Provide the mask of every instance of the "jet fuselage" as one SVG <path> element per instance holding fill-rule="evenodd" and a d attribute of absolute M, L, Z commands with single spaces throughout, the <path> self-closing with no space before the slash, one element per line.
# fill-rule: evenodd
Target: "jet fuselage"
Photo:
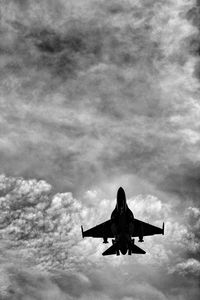
<path fill-rule="evenodd" d="M 125 193 L 122 187 L 120 187 L 117 193 L 117 203 L 115 208 L 111 215 L 111 220 L 112 222 L 111 229 L 115 238 L 116 239 L 112 242 L 117 244 L 119 245 L 119 249 L 122 254 L 125 255 L 130 247 L 131 239 L 131 235 L 133 228 L 133 221 L 134 217 L 132 212 L 127 206 Z"/>

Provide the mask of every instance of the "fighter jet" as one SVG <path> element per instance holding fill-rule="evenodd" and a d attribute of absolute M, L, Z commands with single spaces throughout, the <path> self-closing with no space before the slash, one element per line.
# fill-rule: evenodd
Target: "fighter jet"
<path fill-rule="evenodd" d="M 111 219 L 92 228 L 88 230 L 84 231 L 81 225 L 82 235 L 83 238 L 88 237 L 103 238 L 103 243 L 108 243 L 108 238 L 112 238 L 112 246 L 102 253 L 103 256 L 110 255 L 115 255 L 119 256 L 121 251 L 124 256 L 128 251 L 128 255 L 131 255 L 132 253 L 139 254 L 145 254 L 146 252 L 142 249 L 135 245 L 135 239 L 132 237 L 137 237 L 139 238 L 138 242 L 144 242 L 143 237 L 158 234 L 164 235 L 164 222 L 162 228 L 160 228 L 144 222 L 135 218 L 132 212 L 129 208 L 126 202 L 126 197 L 124 189 L 120 187 L 117 193 L 117 197 L 116 206 L 111 215 Z"/>

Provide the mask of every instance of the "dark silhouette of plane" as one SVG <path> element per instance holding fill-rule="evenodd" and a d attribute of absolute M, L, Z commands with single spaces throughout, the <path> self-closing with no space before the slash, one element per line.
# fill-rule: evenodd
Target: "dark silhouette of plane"
<path fill-rule="evenodd" d="M 158 234 L 164 235 L 164 222 L 162 228 L 157 227 L 136 219 L 126 203 L 126 196 L 124 191 L 122 187 L 119 187 L 117 194 L 117 201 L 116 206 L 111 215 L 111 219 L 92 228 L 88 230 L 84 231 L 81 225 L 82 234 L 82 238 L 86 237 L 103 238 L 103 243 L 108 243 L 108 238 L 114 238 L 112 241 L 112 246 L 102 253 L 102 255 L 111 255 L 113 254 L 120 255 L 120 251 L 124 256 L 128 252 L 128 256 L 133 253 L 138 254 L 145 254 L 146 252 L 142 249 L 135 245 L 135 240 L 131 237 L 137 237 L 139 238 L 138 242 L 144 242 L 143 237 Z"/>

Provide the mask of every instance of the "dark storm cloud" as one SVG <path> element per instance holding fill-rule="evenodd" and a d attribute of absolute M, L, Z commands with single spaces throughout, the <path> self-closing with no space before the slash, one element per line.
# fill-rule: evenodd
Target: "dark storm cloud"
<path fill-rule="evenodd" d="M 74 26 L 72 20 L 69 25 L 66 24 L 65 34 L 48 27 L 36 27 L 24 26 L 23 23 L 16 22 L 12 22 L 6 31 L 7 35 L 7 40 L 9 38 L 9 34 L 12 34 L 15 41 L 12 45 L 8 45 L 9 40 L 5 42 L 5 46 L 1 51 L 8 52 L 7 47 L 10 46 L 10 56 L 6 58 L 12 60 L 3 68 L 4 75 L 10 72 L 11 67 L 14 74 L 23 75 L 24 68 L 29 68 L 29 74 L 31 77 L 31 69 L 39 71 L 45 70 L 50 73 L 53 77 L 61 77 L 62 79 L 66 79 L 74 75 L 77 71 L 83 68 L 88 68 L 99 60 L 101 52 L 101 41 L 102 39 L 100 30 L 96 24 L 91 23 L 86 25 L 82 22 L 78 21 L 74 21 Z M 13 53 L 15 57 L 15 61 L 13 61 Z"/>
<path fill-rule="evenodd" d="M 5 112 L 3 121 L 5 130 L 2 140 L 2 167 L 9 174 L 40 177 L 47 177 L 51 182 L 55 181 L 63 188 L 61 177 L 65 177 L 64 170 L 70 169 L 72 184 L 66 183 L 70 188 L 81 179 L 85 173 L 94 173 L 98 179 L 108 157 L 113 167 L 118 157 L 124 155 L 124 150 L 114 154 L 117 147 L 123 144 L 119 141 L 111 147 L 110 153 L 106 151 L 110 138 L 116 141 L 116 136 L 124 132 L 132 125 L 128 122 L 126 126 L 121 126 L 126 119 L 131 119 L 133 115 L 158 115 L 158 111 L 154 109 L 157 103 L 159 107 L 159 91 L 154 91 L 154 84 L 150 78 L 143 76 L 153 68 L 153 59 L 159 56 L 160 51 L 158 45 L 150 40 L 144 26 L 136 29 L 127 23 L 120 25 L 120 20 L 116 20 L 116 24 L 109 21 L 104 16 L 80 20 L 70 19 L 59 27 L 52 28 L 48 22 L 39 18 L 38 25 L 31 19 L 29 23 L 25 15 L 21 22 L 19 11 L 15 8 L 13 21 L 5 19 L 2 33 L 4 49 L 2 80 L 2 91 L 5 100 L 9 96 L 12 109 L 7 108 L 7 103 L 1 104 Z M 155 103 L 149 102 L 145 93 L 147 89 L 146 84 L 150 93 L 155 96 Z M 128 154 L 125 150 L 125 156 L 140 153 L 140 140 L 135 153 L 130 149 Z M 80 144 L 84 144 L 82 153 L 80 157 Z M 23 159 L 15 160 L 23 152 Z M 130 73 L 133 65 L 136 69 L 133 74 Z M 105 135 L 107 128 L 111 128 L 111 132 Z M 8 147 L 10 156 L 8 166 Z M 45 114 L 45 109 L 49 110 L 49 114 Z M 131 87 L 134 79 L 135 88 Z M 125 107 L 121 100 L 125 99 Z M 35 137 L 30 141 L 32 133 Z M 71 147 L 77 137 L 77 142 Z M 70 181 L 66 177 L 65 183 Z M 38 169 L 37 165 L 44 166 Z M 59 149 L 61 144 L 65 146 Z M 126 9 L 124 13 L 129 13 Z M 16 93 L 16 98 L 12 92 Z M 157 109 L 162 111 L 162 107 Z M 56 139 L 51 139 L 55 135 Z M 123 67 L 120 75 L 121 66 Z"/>
<path fill-rule="evenodd" d="M 200 4 L 198 0 L 196 0 L 196 6 L 194 2 L 194 6 L 187 12 L 187 16 L 189 19 L 190 20 L 194 23 L 193 24 L 199 28 L 200 28 L 199 16 L 200 12 Z"/>
<path fill-rule="evenodd" d="M 140 53 L 140 59 L 144 58 L 150 66 L 153 59 L 160 56 L 161 52 L 157 43 L 149 40 L 148 33 L 143 28 L 134 30 L 134 28 L 125 26 L 121 28 L 117 28 L 115 24 L 110 24 L 104 20 L 95 19 L 87 20 L 70 19 L 60 28 L 53 28 L 48 24 L 41 24 L 37 25 L 31 23 L 27 24 L 18 20 L 16 12 L 16 19 L 11 22 L 5 22 L 2 32 L 2 37 L 4 41 L 2 50 L 8 54 L 5 58 L 8 62 L 3 69 L 4 76 L 11 71 L 17 75 L 21 75 L 24 81 L 24 88 L 26 80 L 23 75 L 24 70 L 34 81 L 33 70 L 39 72 L 43 70 L 52 74 L 51 80 L 54 81 L 54 77 L 64 79 L 76 76 L 78 71 L 85 71 L 93 65 L 97 65 L 101 62 L 107 65 L 112 64 L 128 66 L 136 64 L 138 57 L 138 53 Z M 133 46 L 133 40 L 137 44 L 137 48 Z"/>
<path fill-rule="evenodd" d="M 187 202 L 187 200 L 193 201 L 198 205 L 199 201 L 200 191 L 200 167 L 199 163 L 186 162 L 176 166 L 172 166 L 169 173 L 162 180 L 159 184 L 160 184 L 161 189 L 165 190 L 168 192 L 177 194 L 182 200 Z"/>
<path fill-rule="evenodd" d="M 45 68 L 51 72 L 53 76 L 58 76 L 65 78 L 72 76 L 77 70 L 81 70 L 83 68 L 87 68 L 94 64 L 94 63 L 98 63 L 101 54 L 102 42 L 102 30 L 98 28 L 98 24 L 92 23 L 85 25 L 83 22 L 75 21 L 73 26 L 73 20 L 68 24 L 70 25 L 66 24 L 66 33 L 60 33 L 53 30 L 44 29 L 38 28 L 40 29 L 31 30 L 30 34 L 27 35 L 27 39 L 30 39 L 32 42 L 30 46 L 34 46 L 38 49 L 39 57 L 37 57 L 34 63 L 38 66 L 39 69 Z"/>
<path fill-rule="evenodd" d="M 196 0 L 196 5 L 195 5 L 188 11 L 187 16 L 188 18 L 192 23 L 198 29 L 194 35 L 189 39 L 189 45 L 191 53 L 199 58 L 200 55 L 200 15 L 200 4 L 198 0 Z M 198 60 L 195 67 L 194 74 L 199 80 L 200 77 L 200 64 L 199 59 Z"/>

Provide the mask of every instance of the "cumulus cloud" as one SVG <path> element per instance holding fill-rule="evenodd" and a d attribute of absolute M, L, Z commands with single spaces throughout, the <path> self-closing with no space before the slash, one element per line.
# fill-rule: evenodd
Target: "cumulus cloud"
<path fill-rule="evenodd" d="M 198 277 L 199 268 L 197 259 L 185 259 L 185 253 L 191 249 L 190 245 L 197 243 L 197 236 L 195 240 L 193 228 L 189 225 L 198 223 L 199 209 L 190 206 L 184 214 L 190 222 L 184 224 L 185 218 L 177 220 L 173 205 L 169 203 L 163 203 L 156 197 L 149 195 L 140 195 L 127 199 L 129 206 L 133 211 L 136 217 L 160 226 L 163 219 L 167 220 L 166 225 L 166 233 L 164 237 L 158 237 L 146 238 L 143 247 L 148 252 L 144 257 L 136 256 L 130 262 L 129 257 L 119 257 L 117 261 L 115 257 L 103 258 L 101 254 L 105 248 L 101 241 L 93 239 L 81 239 L 80 225 L 83 224 L 86 229 L 108 219 L 115 205 L 115 199 L 103 198 L 102 192 L 94 191 L 88 191 L 83 197 L 91 198 L 89 202 L 84 202 L 75 199 L 71 193 L 53 193 L 51 185 L 46 182 L 33 179 L 28 180 L 1 175 L 0 179 L 1 195 L 0 201 L 1 213 L 1 247 L 0 251 L 1 271 L 1 295 L 6 299 L 20 299 L 24 296 L 28 297 L 45 299 L 45 297 L 64 299 L 81 299 L 99 297 L 103 299 L 123 299 L 123 296 L 144 299 L 147 295 L 151 299 L 167 299 L 165 288 L 155 285 L 155 277 L 160 283 L 159 276 L 172 276 L 180 274 L 176 276 L 193 276 L 195 282 Z M 199 250 L 193 247 L 193 255 Z M 131 274 L 134 269 L 134 279 Z M 112 277 L 117 272 L 118 276 Z"/>
<path fill-rule="evenodd" d="M 71 193 L 50 195 L 51 186 L 43 181 L 31 180 L 27 181 L 20 178 L 16 179 L 10 178 L 10 181 L 3 176 L 1 176 L 3 189 L 5 184 L 7 181 L 9 189 L 11 182 L 14 182 L 12 190 L 8 192 L 4 197 L 1 197 L 0 206 L 1 204 L 1 236 L 3 239 L 12 241 L 18 248 L 22 250 L 23 255 L 28 257 L 32 260 L 36 259 L 36 263 L 51 267 L 58 265 L 62 265 L 64 269 L 67 262 L 68 250 L 74 240 L 71 239 L 73 235 L 78 213 L 80 213 L 81 204 L 72 197 Z"/>
<path fill-rule="evenodd" d="M 185 262 L 179 263 L 169 271 L 172 272 L 178 272 L 184 275 L 192 274 L 198 277 L 199 277 L 200 273 L 200 262 L 197 260 L 193 259 L 189 259 Z"/>

